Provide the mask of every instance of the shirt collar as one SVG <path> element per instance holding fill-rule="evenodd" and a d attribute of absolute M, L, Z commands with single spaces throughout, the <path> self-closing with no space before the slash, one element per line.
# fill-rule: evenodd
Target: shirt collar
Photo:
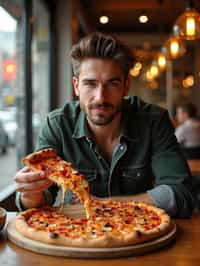
<path fill-rule="evenodd" d="M 80 139 L 78 138 L 88 137 L 87 129 L 86 124 L 86 118 L 85 113 L 81 110 L 77 119 L 75 125 L 74 131 L 72 137 L 75 138 Z"/>

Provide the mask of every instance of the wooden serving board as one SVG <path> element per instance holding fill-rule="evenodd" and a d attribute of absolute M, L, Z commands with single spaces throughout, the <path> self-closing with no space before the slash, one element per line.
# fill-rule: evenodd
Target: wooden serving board
<path fill-rule="evenodd" d="M 104 248 L 83 248 L 77 247 L 57 246 L 43 243 L 33 240 L 27 238 L 23 236 L 16 230 L 15 225 L 15 219 L 9 223 L 7 227 L 8 239 L 12 242 L 21 247 L 37 253 L 46 254 L 48 255 L 59 256 L 78 258 L 107 258 L 122 257 L 127 256 L 140 255 L 156 250 L 165 246 L 171 242 L 175 238 L 176 234 L 177 228 L 175 223 L 173 223 L 170 231 L 165 235 L 159 238 L 144 243 L 122 247 Z"/>

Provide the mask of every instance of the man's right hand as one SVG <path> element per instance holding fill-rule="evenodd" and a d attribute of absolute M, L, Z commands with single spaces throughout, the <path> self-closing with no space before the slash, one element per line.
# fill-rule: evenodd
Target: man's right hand
<path fill-rule="evenodd" d="M 14 180 L 16 184 L 16 190 L 20 192 L 21 192 L 21 202 L 24 208 L 32 208 L 41 206 L 44 202 L 44 198 L 43 191 L 49 187 L 53 184 L 53 182 L 45 177 L 45 175 L 42 171 L 40 172 L 36 172 L 27 167 L 25 167 L 18 171 L 14 177 Z"/>

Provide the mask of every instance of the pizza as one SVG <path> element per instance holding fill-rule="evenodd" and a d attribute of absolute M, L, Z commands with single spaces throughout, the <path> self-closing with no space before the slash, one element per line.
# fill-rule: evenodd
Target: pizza
<path fill-rule="evenodd" d="M 143 203 L 127 202 L 120 202 L 108 200 L 103 201 L 91 200 L 92 217 L 88 218 L 84 217 L 76 218 L 71 218 L 67 213 L 59 212 L 56 208 L 48 207 L 37 209 L 29 209 L 19 214 L 16 218 L 16 229 L 23 235 L 34 240 L 50 244 L 65 246 L 99 248 L 104 247 L 115 247 L 131 245 L 144 242 L 161 236 L 169 231 L 171 225 L 169 216 L 161 209 Z"/>
<path fill-rule="evenodd" d="M 165 211 L 156 207 L 140 202 L 122 202 L 110 200 L 106 200 L 94 199 L 90 197 L 88 180 L 73 168 L 72 164 L 61 159 L 53 149 L 47 149 L 30 154 L 23 159 L 23 162 L 35 171 L 44 171 L 47 178 L 52 179 L 58 186 L 62 186 L 63 195 L 68 188 L 77 194 L 86 211 L 85 217 L 72 217 L 61 209 L 48 206 L 41 208 L 28 209 L 18 214 L 15 221 L 17 230 L 23 235 L 34 240 L 50 244 L 79 247 L 115 247 L 131 245 L 144 242 L 161 236 L 170 230 L 171 226 L 170 218 Z"/>
<path fill-rule="evenodd" d="M 62 191 L 62 203 L 61 207 L 63 207 L 65 195 L 67 190 L 71 190 L 79 197 L 80 201 L 84 203 L 85 208 L 87 217 L 89 217 L 89 198 L 90 198 L 88 181 L 84 177 L 84 176 L 79 173 L 73 168 L 71 163 L 63 160 L 59 157 L 54 149 L 49 148 L 36 152 L 30 154 L 23 159 L 22 162 L 33 170 L 39 171 L 43 171 L 47 177 L 61 187 Z"/>

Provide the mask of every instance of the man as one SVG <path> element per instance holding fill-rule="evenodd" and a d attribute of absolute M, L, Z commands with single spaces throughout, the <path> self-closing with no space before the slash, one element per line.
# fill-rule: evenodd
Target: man
<path fill-rule="evenodd" d="M 187 103 L 185 104 L 179 105 L 176 110 L 176 115 L 177 121 L 179 125 L 175 130 L 175 134 L 179 143 L 184 147 L 189 148 L 193 148 L 200 147 L 200 122 L 197 118 L 197 109 L 195 105 L 191 103 Z"/>
<path fill-rule="evenodd" d="M 130 87 L 128 73 L 134 62 L 134 58 L 128 48 L 110 36 L 99 33 L 93 33 L 83 39 L 72 48 L 71 55 L 74 75 L 73 82 L 75 94 L 79 97 L 79 101 L 66 103 L 64 107 L 54 111 L 49 114 L 40 135 L 37 149 L 52 148 L 64 159 L 72 162 L 74 167 L 83 174 L 89 181 L 92 195 L 99 198 L 110 197 L 116 200 L 128 201 L 127 200 L 141 201 L 158 206 L 164 209 L 171 215 L 182 217 L 190 217 L 192 210 L 192 196 L 190 190 L 190 177 L 187 165 L 180 152 L 167 112 L 163 109 L 143 102 L 136 97 L 126 98 Z M 42 206 L 49 195 L 47 189 L 53 184 L 41 173 L 36 173 L 27 168 L 23 168 L 16 174 L 15 179 L 18 191 L 17 204 L 24 208 Z"/>

